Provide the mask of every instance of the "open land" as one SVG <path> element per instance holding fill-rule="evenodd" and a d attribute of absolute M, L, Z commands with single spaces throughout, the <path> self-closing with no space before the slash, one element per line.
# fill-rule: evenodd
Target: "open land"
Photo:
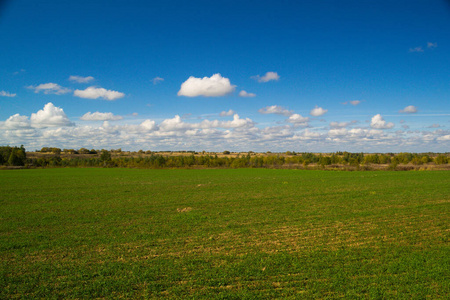
<path fill-rule="evenodd" d="M 206 298 L 239 299 L 296 298 L 445 299 L 450 293 L 450 173 L 446 171 L 419 172 L 392 172 L 386 171 L 342 172 L 266 169 L 187 169 L 155 170 L 112 168 L 54 168 L 50 169 L 6 170 L 0 172 L 0 298 Z"/>

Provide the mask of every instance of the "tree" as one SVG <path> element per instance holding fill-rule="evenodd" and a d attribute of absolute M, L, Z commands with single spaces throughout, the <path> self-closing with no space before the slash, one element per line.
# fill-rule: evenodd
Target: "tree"
<path fill-rule="evenodd" d="M 17 147 L 11 148 L 11 151 L 8 160 L 8 165 L 13 166 L 24 166 L 26 161 L 26 153 L 25 149 L 22 144 L 22 146 L 19 148 Z"/>
<path fill-rule="evenodd" d="M 110 152 L 106 150 L 102 150 L 100 158 L 102 160 L 100 161 L 107 162 L 111 161 L 111 156 Z"/>
<path fill-rule="evenodd" d="M 446 156 L 441 154 L 439 155 L 435 158 L 435 164 L 439 164 L 437 165 L 443 164 L 447 164 L 448 160 Z"/>

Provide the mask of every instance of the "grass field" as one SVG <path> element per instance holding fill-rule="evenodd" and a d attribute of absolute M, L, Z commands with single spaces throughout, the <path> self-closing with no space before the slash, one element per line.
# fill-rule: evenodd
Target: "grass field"
<path fill-rule="evenodd" d="M 0 298 L 189 298 L 244 299 L 290 298 L 447 299 L 450 292 L 450 171 L 412 172 L 344 172 L 254 169 L 183 170 L 85 169 L 33 169 L 0 171 Z"/>

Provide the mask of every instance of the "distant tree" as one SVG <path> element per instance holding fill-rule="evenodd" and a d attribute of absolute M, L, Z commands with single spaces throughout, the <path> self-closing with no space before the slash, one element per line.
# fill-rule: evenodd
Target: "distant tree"
<path fill-rule="evenodd" d="M 229 155 L 230 153 L 230 151 L 226 151 L 228 150 L 224 151 L 223 152 L 224 155 Z"/>
<path fill-rule="evenodd" d="M 435 164 L 441 165 L 442 164 L 447 164 L 448 162 L 448 158 L 444 155 L 441 154 L 439 155 L 435 158 Z"/>
<path fill-rule="evenodd" d="M 55 154 L 61 154 L 61 149 L 59 148 L 50 148 L 51 152 Z"/>
<path fill-rule="evenodd" d="M 382 153 L 379 157 L 379 163 L 381 164 L 385 164 L 390 163 L 390 160 L 391 162 L 390 156 L 383 154 Z"/>
<path fill-rule="evenodd" d="M 0 147 L 0 165 L 3 165 L 7 163 L 9 159 L 12 148 L 8 146 L 2 146 L 4 147 Z"/>
<path fill-rule="evenodd" d="M 81 154 L 89 154 L 89 150 L 85 148 L 81 148 L 77 151 Z"/>
<path fill-rule="evenodd" d="M 8 160 L 8 165 L 13 166 L 24 166 L 26 162 L 26 153 L 25 149 L 22 144 L 22 146 L 20 148 L 16 147 L 12 148 L 11 149 Z"/>
<path fill-rule="evenodd" d="M 100 160 L 104 162 L 108 162 L 111 161 L 111 154 L 110 152 L 106 150 L 102 150 L 100 158 Z"/>
<path fill-rule="evenodd" d="M 324 156 L 320 155 L 319 159 L 319 163 L 321 166 L 330 165 L 331 163 L 331 158 L 328 156 Z"/>
<path fill-rule="evenodd" d="M 421 159 L 422 161 L 422 163 L 426 164 L 432 161 L 432 159 L 427 155 L 423 155 Z"/>

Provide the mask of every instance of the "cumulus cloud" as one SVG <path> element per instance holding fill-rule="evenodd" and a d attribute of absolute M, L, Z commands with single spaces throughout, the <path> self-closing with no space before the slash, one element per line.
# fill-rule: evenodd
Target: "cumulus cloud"
<path fill-rule="evenodd" d="M 31 126 L 30 122 L 28 119 L 28 117 L 19 115 L 20 114 L 15 114 L 7 119 L 4 124 L 5 128 L 10 129 L 17 129 L 30 128 Z"/>
<path fill-rule="evenodd" d="M 234 114 L 233 119 L 232 121 L 221 121 L 217 127 L 228 128 L 246 128 L 254 126 L 254 122 L 250 119 L 249 118 L 241 119 L 238 114 Z"/>
<path fill-rule="evenodd" d="M 387 123 L 380 114 L 378 114 L 372 117 L 370 126 L 373 128 L 378 129 L 389 129 L 394 127 L 394 123 L 391 122 Z"/>
<path fill-rule="evenodd" d="M 187 129 L 191 127 L 190 124 L 184 123 L 179 115 L 176 115 L 174 118 L 170 119 L 166 119 L 162 121 L 160 125 L 160 129 L 166 131 L 180 130 Z"/>
<path fill-rule="evenodd" d="M 155 121 L 147 119 L 147 120 L 144 121 L 139 125 L 143 128 L 148 131 L 154 130 L 157 129 L 157 126 Z"/>
<path fill-rule="evenodd" d="M 14 93 L 15 94 L 11 93 L 10 93 L 6 91 L 1 90 L 3 91 L 0 91 L 0 96 L 7 97 L 14 97 L 17 95 Z"/>
<path fill-rule="evenodd" d="M 426 127 L 428 128 L 439 128 L 442 126 L 439 124 L 435 123 L 429 126 Z"/>
<path fill-rule="evenodd" d="M 37 113 L 33 113 L 30 118 L 32 126 L 38 128 L 52 127 L 69 126 L 74 126 L 74 123 L 70 122 L 70 121 L 64 112 L 62 108 L 56 107 L 50 102 L 45 105 L 43 109 L 38 111 Z"/>
<path fill-rule="evenodd" d="M 348 134 L 348 132 L 346 128 L 338 128 L 334 129 L 330 129 L 328 133 L 331 136 L 344 136 Z"/>
<path fill-rule="evenodd" d="M 224 96 L 231 93 L 235 90 L 236 85 L 231 85 L 230 80 L 221 76 L 221 74 L 215 74 L 209 77 L 198 78 L 191 76 L 184 82 L 183 82 L 177 96 L 197 97 L 198 96 L 211 97 L 215 97 Z"/>
<path fill-rule="evenodd" d="M 319 133 L 314 131 L 308 130 L 310 129 L 306 129 L 301 133 L 299 134 L 295 134 L 292 138 L 292 140 L 317 140 L 321 138 L 323 136 Z"/>
<path fill-rule="evenodd" d="M 75 76 L 73 75 L 69 77 L 69 80 L 73 82 L 82 83 L 88 83 L 94 80 L 94 77 L 90 76 L 85 77 L 79 76 Z"/>
<path fill-rule="evenodd" d="M 235 111 L 231 109 L 228 111 L 222 111 L 220 114 L 220 116 L 224 117 L 225 116 L 230 116 L 235 114 Z"/>
<path fill-rule="evenodd" d="M 346 127 L 351 123 L 347 122 L 331 122 L 330 125 L 330 127 L 335 128 L 342 128 Z"/>
<path fill-rule="evenodd" d="M 415 106 L 409 105 L 411 106 L 408 106 L 401 110 L 399 110 L 399 113 L 417 113 L 418 110 L 417 109 Z"/>
<path fill-rule="evenodd" d="M 89 87 L 84 90 L 78 90 L 78 89 L 74 91 L 74 96 L 76 96 L 82 98 L 92 99 L 103 98 L 110 101 L 116 100 L 121 98 L 125 96 L 125 94 L 120 92 L 111 90 L 107 90 L 103 88 L 97 88 L 93 86 Z"/>
<path fill-rule="evenodd" d="M 208 120 L 204 120 L 199 123 L 189 123 L 183 122 L 180 116 L 178 115 L 171 119 L 166 119 L 162 121 L 159 127 L 162 131 L 181 131 L 197 129 L 227 128 L 248 128 L 253 126 L 254 122 L 249 118 L 241 119 L 238 114 L 234 114 L 232 121 L 224 121 L 214 120 L 212 121 Z"/>
<path fill-rule="evenodd" d="M 283 107 L 276 105 L 271 105 L 273 106 L 269 106 L 259 109 L 258 112 L 262 114 L 275 114 L 287 116 L 291 116 L 293 113 L 293 112 Z"/>
<path fill-rule="evenodd" d="M 315 108 L 310 111 L 310 115 L 314 116 L 318 117 L 316 116 L 321 116 L 325 114 L 328 110 L 322 108 L 317 106 L 315 106 Z"/>
<path fill-rule="evenodd" d="M 307 117 L 303 117 L 302 115 L 298 114 L 292 114 L 287 121 L 290 123 L 301 126 L 307 126 L 308 124 L 309 118 Z"/>
<path fill-rule="evenodd" d="M 154 78 L 153 77 L 152 81 L 154 85 L 155 85 L 165 80 L 163 79 L 165 78 L 158 77 L 158 76 Z"/>
<path fill-rule="evenodd" d="M 240 91 L 242 92 L 239 92 L 239 96 L 242 97 L 254 97 L 257 95 L 253 93 L 249 93 L 244 90 Z"/>
<path fill-rule="evenodd" d="M 428 42 L 427 44 L 427 48 L 436 48 L 437 47 L 437 43 L 435 42 L 436 43 Z"/>
<path fill-rule="evenodd" d="M 450 141 L 450 135 L 443 135 L 445 136 L 441 136 L 436 139 L 439 141 Z"/>
<path fill-rule="evenodd" d="M 31 85 L 26 88 L 31 89 L 36 93 L 38 93 L 42 90 L 44 94 L 53 94 L 60 95 L 65 94 L 71 92 L 71 90 L 67 88 L 61 86 L 55 83 L 44 83 L 46 84 L 42 84 L 35 86 Z"/>
<path fill-rule="evenodd" d="M 280 77 L 277 73 L 278 72 L 267 72 L 266 74 L 262 76 L 258 75 L 250 77 L 256 80 L 261 83 L 264 83 L 270 81 L 278 81 Z"/>
<path fill-rule="evenodd" d="M 113 113 L 109 112 L 108 113 L 94 112 L 95 113 L 88 112 L 81 117 L 80 120 L 89 121 L 112 121 L 119 120 L 123 119 L 123 117 L 118 115 L 114 115 Z"/>
<path fill-rule="evenodd" d="M 186 123 L 180 118 L 166 119 L 171 121 L 173 127 L 160 128 L 154 120 L 146 120 L 139 124 L 121 124 L 105 121 L 101 124 L 65 127 L 30 128 L 29 122 L 25 116 L 15 115 L 8 120 L 0 123 L 0 144 L 23 144 L 28 149 L 34 149 L 46 146 L 50 143 L 56 147 L 79 148 L 81 144 L 89 148 L 102 149 L 125 148 L 130 150 L 149 149 L 156 150 L 175 149 L 173 150 L 202 149 L 210 151 L 223 151 L 223 149 L 231 149 L 235 151 L 269 151 L 283 152 L 289 149 L 305 152 L 331 152 L 348 149 L 354 152 L 425 152 L 429 151 L 444 152 L 448 149 L 448 143 L 450 139 L 450 131 L 439 129 L 432 131 L 427 130 L 401 131 L 389 131 L 373 128 L 334 128 L 328 129 L 324 127 L 300 130 L 294 125 L 258 127 L 250 120 L 234 115 L 232 120 L 223 121 L 217 120 L 208 120 Z"/>

